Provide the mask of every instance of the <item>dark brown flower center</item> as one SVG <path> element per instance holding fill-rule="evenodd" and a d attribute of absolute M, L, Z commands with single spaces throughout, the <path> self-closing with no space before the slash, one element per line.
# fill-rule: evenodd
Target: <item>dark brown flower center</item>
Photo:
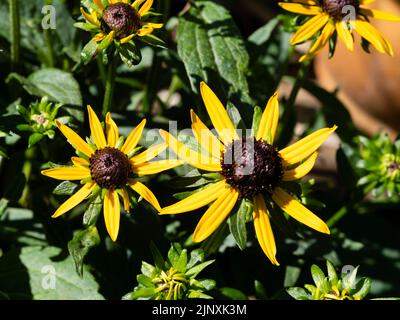
<path fill-rule="evenodd" d="M 119 39 L 126 37 L 136 32 L 140 29 L 140 17 L 137 11 L 131 6 L 125 3 L 118 3 L 109 5 L 104 11 L 101 20 L 101 27 L 104 32 L 108 33 L 111 31 L 115 31 L 115 37 Z"/>
<path fill-rule="evenodd" d="M 257 194 L 265 192 L 272 193 L 277 184 L 280 182 L 283 174 L 283 169 L 281 157 L 275 147 L 262 141 L 258 141 L 253 137 L 237 140 L 227 146 L 221 158 L 222 174 L 230 185 L 238 190 L 242 198 L 251 198 Z"/>
<path fill-rule="evenodd" d="M 89 160 L 90 164 L 91 177 L 100 187 L 110 189 L 114 189 L 119 188 L 123 186 L 127 183 L 128 177 L 130 170 L 130 165 L 128 157 L 122 152 L 115 148 L 108 147 L 101 149 L 95 151 L 95 152 Z"/>
<path fill-rule="evenodd" d="M 333 19 L 337 20 L 341 20 L 351 13 L 351 7 L 353 7 L 356 13 L 359 7 L 359 0 L 319 0 L 321 1 L 323 10 L 330 15 Z M 346 6 L 352 6 L 350 7 L 346 8 L 348 7 Z"/>

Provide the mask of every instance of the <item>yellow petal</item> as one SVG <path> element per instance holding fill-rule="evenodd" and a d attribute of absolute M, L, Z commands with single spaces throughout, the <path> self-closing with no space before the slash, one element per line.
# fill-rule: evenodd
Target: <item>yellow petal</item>
<path fill-rule="evenodd" d="M 376 1 L 377 0 L 360 0 L 360 5 L 370 4 Z"/>
<path fill-rule="evenodd" d="M 158 29 L 163 27 L 164 24 L 162 23 L 153 23 L 149 22 L 145 24 L 145 25 L 150 27 L 154 29 Z"/>
<path fill-rule="evenodd" d="M 299 4 L 318 6 L 319 4 L 318 0 L 292 0 L 293 3 L 301 3 Z"/>
<path fill-rule="evenodd" d="M 155 30 L 152 27 L 145 25 L 140 29 L 138 30 L 136 34 L 141 37 L 145 36 L 152 33 Z"/>
<path fill-rule="evenodd" d="M 221 153 L 224 149 L 224 147 L 214 134 L 208 129 L 195 113 L 192 109 L 191 111 L 192 130 L 196 139 L 203 148 L 208 151 L 210 155 L 211 155 L 217 159 L 220 159 Z"/>
<path fill-rule="evenodd" d="M 289 215 L 295 219 L 311 228 L 323 233 L 330 234 L 328 226 L 318 217 L 291 196 L 282 189 L 278 187 L 274 191 L 272 198 L 275 203 L 284 211 Z"/>
<path fill-rule="evenodd" d="M 317 150 L 320 146 L 337 128 L 337 126 L 333 126 L 332 128 L 324 128 L 317 131 L 300 140 L 292 145 L 285 148 L 279 152 L 281 157 L 284 161 L 284 165 L 288 166 L 299 162 L 303 160 L 308 157 Z"/>
<path fill-rule="evenodd" d="M 157 199 L 151 190 L 149 189 L 143 184 L 138 181 L 134 180 L 128 180 L 128 185 L 136 192 L 141 196 L 154 207 L 157 211 L 161 211 L 161 208 Z"/>
<path fill-rule="evenodd" d="M 98 26 L 100 26 L 100 22 L 98 21 L 96 13 L 94 12 L 91 14 L 87 13 L 81 6 L 80 11 L 81 13 L 87 21 L 93 25 Z"/>
<path fill-rule="evenodd" d="M 115 123 L 112 118 L 110 113 L 107 113 L 105 122 L 106 124 L 107 142 L 107 146 L 115 148 L 119 138 L 119 133 L 117 125 Z"/>
<path fill-rule="evenodd" d="M 137 145 L 142 135 L 142 133 L 146 123 L 146 119 L 143 119 L 140 123 L 130 134 L 121 149 L 123 153 L 127 154 L 133 150 Z"/>
<path fill-rule="evenodd" d="M 365 21 L 360 20 L 356 20 L 355 24 L 356 26 L 356 30 L 360 35 L 374 46 L 378 51 L 382 53 L 386 53 L 391 56 L 393 56 L 393 49 L 391 45 L 383 36 L 378 30 L 369 23 Z"/>
<path fill-rule="evenodd" d="M 348 50 L 352 52 L 354 51 L 354 40 L 351 33 L 348 28 L 346 23 L 343 21 L 339 21 L 337 22 L 336 23 L 336 29 L 339 37 L 345 44 Z"/>
<path fill-rule="evenodd" d="M 126 189 L 124 188 L 120 189 L 122 190 L 123 198 L 124 210 L 127 212 L 129 212 L 130 208 L 130 202 L 129 195 Z"/>
<path fill-rule="evenodd" d="M 325 25 L 325 26 L 322 31 L 321 34 L 318 38 L 314 43 L 308 52 L 299 59 L 299 62 L 302 62 L 306 60 L 310 60 L 316 56 L 325 46 L 328 43 L 334 32 L 336 30 L 334 25 L 330 22 Z"/>
<path fill-rule="evenodd" d="M 91 133 L 94 139 L 94 141 L 98 149 L 101 149 L 107 146 L 105 136 L 100 122 L 97 116 L 89 104 L 86 109 L 88 109 L 89 121 Z"/>
<path fill-rule="evenodd" d="M 224 107 L 221 102 L 215 94 L 207 85 L 205 82 L 201 82 L 200 87 L 201 94 L 208 113 L 213 124 L 215 129 L 216 129 L 220 138 L 222 142 L 226 145 L 239 138 L 233 124 L 228 115 Z"/>
<path fill-rule="evenodd" d="M 174 204 L 164 208 L 160 212 L 160 214 L 177 214 L 192 211 L 200 208 L 212 202 L 220 196 L 228 187 L 225 181 L 223 180 L 205 188 Z"/>
<path fill-rule="evenodd" d="M 138 12 L 139 16 L 142 16 L 146 14 L 151 8 L 153 4 L 153 0 L 147 0 L 141 7 Z"/>
<path fill-rule="evenodd" d="M 291 181 L 300 179 L 306 175 L 311 171 L 315 164 L 317 157 L 317 152 L 314 152 L 308 159 L 301 164 L 295 168 L 290 170 L 285 171 L 282 178 L 283 181 Z"/>
<path fill-rule="evenodd" d="M 222 171 L 221 167 L 220 162 L 213 158 L 203 153 L 200 153 L 191 149 L 187 147 L 176 139 L 166 131 L 160 129 L 160 134 L 165 141 L 168 145 L 178 156 L 181 159 L 193 166 L 202 170 L 211 171 Z"/>
<path fill-rule="evenodd" d="M 120 220 L 120 204 L 117 192 L 111 189 L 106 192 L 104 199 L 104 216 L 106 228 L 110 237 L 112 241 L 116 241 L 119 232 Z"/>
<path fill-rule="evenodd" d="M 221 224 L 227 217 L 235 205 L 237 201 L 239 195 L 238 191 L 232 188 L 229 188 L 224 190 L 218 198 L 209 208 L 204 214 L 197 225 L 193 235 L 193 242 L 200 242 L 204 240 L 210 236 Z"/>
<path fill-rule="evenodd" d="M 88 168 L 80 167 L 61 167 L 57 168 L 54 168 L 41 171 L 41 175 L 42 174 L 48 177 L 59 180 L 81 180 L 90 177 L 90 171 Z"/>
<path fill-rule="evenodd" d="M 377 19 L 387 20 L 388 21 L 394 21 L 398 22 L 400 21 L 400 17 L 396 15 L 391 14 L 386 12 L 374 9 L 360 8 L 360 13 L 364 15 L 365 16 Z"/>
<path fill-rule="evenodd" d="M 86 184 L 79 190 L 60 206 L 52 216 L 52 218 L 56 218 L 60 216 L 66 212 L 70 210 L 76 206 L 80 203 L 87 197 L 91 194 L 96 185 L 96 183 L 92 182 L 93 183 L 88 183 Z"/>
<path fill-rule="evenodd" d="M 89 157 L 93 154 L 93 151 L 91 147 L 77 134 L 71 129 L 65 125 L 56 120 L 55 121 L 56 125 L 63 134 L 68 140 L 76 149 L 84 154 Z"/>
<path fill-rule="evenodd" d="M 124 44 L 130 42 L 131 40 L 135 35 L 136 34 L 132 34 L 128 36 L 121 39 L 120 42 L 122 44 Z"/>
<path fill-rule="evenodd" d="M 169 146 L 165 143 L 161 143 L 153 146 L 141 153 L 131 158 L 130 161 L 133 166 L 139 165 L 146 162 L 151 160 L 157 156 L 165 150 Z"/>
<path fill-rule="evenodd" d="M 174 168 L 183 164 L 184 164 L 184 162 L 180 160 L 159 160 L 161 161 L 150 162 L 146 162 L 134 165 L 132 168 L 132 172 L 137 174 L 141 176 L 146 175 L 150 175 L 155 174 Z"/>
<path fill-rule="evenodd" d="M 267 142 L 270 136 L 271 141 L 268 142 L 272 144 L 274 140 L 279 119 L 279 108 L 278 93 L 276 92 L 269 100 L 261 118 L 257 134 L 256 135 L 256 139 L 259 140 L 261 139 Z"/>
<path fill-rule="evenodd" d="M 104 7 L 101 0 L 93 0 L 93 1 L 97 7 L 101 10 L 104 10 Z"/>
<path fill-rule="evenodd" d="M 71 159 L 72 163 L 76 166 L 83 166 L 87 167 L 89 166 L 89 162 L 86 160 L 82 158 L 78 157 L 71 157 Z"/>
<path fill-rule="evenodd" d="M 276 245 L 267 210 L 264 199 L 261 195 L 254 196 L 254 207 L 253 218 L 256 235 L 259 243 L 263 251 L 269 259 L 271 263 L 278 266 L 279 264 L 276 258 Z"/>
<path fill-rule="evenodd" d="M 318 6 L 307 5 L 300 3 L 292 3 L 278 2 L 279 6 L 288 11 L 295 13 L 306 15 L 317 15 L 321 13 L 322 9 Z"/>
<path fill-rule="evenodd" d="M 136 0 L 132 3 L 132 7 L 136 8 L 142 4 L 145 0 Z"/>
<path fill-rule="evenodd" d="M 319 14 L 312 18 L 299 28 L 299 29 L 295 34 L 291 40 L 291 44 L 293 45 L 304 42 L 305 41 L 309 39 L 321 29 L 325 26 L 329 19 L 329 15 L 325 14 Z"/>

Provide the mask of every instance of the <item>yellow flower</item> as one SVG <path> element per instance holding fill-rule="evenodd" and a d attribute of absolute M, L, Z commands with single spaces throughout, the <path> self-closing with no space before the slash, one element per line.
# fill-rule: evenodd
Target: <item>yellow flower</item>
<path fill-rule="evenodd" d="M 289 2 L 280 2 L 279 5 L 284 9 L 291 12 L 312 17 L 298 30 L 291 40 L 292 45 L 298 44 L 310 39 L 322 29 L 317 39 L 306 54 L 301 57 L 300 61 L 311 59 L 316 56 L 336 33 L 350 51 L 354 51 L 354 42 L 352 30 L 357 31 L 363 38 L 374 46 L 380 53 L 385 53 L 393 57 L 393 49 L 390 43 L 369 21 L 370 18 L 381 19 L 391 21 L 400 21 L 400 17 L 378 10 L 367 8 L 363 6 L 376 1 L 374 0 L 293 0 Z"/>
<path fill-rule="evenodd" d="M 261 118 L 258 130 L 252 137 L 240 138 L 221 102 L 208 86 L 202 81 L 201 86 L 201 94 L 208 113 L 218 134 L 219 139 L 205 126 L 193 111 L 191 111 L 192 129 L 195 137 L 203 150 L 208 151 L 207 155 L 190 149 L 165 131 L 161 130 L 160 133 L 171 149 L 183 160 L 195 167 L 202 170 L 220 173 L 221 180 L 172 205 L 162 209 L 159 214 L 176 214 L 195 210 L 212 203 L 200 220 L 194 232 L 193 242 L 201 242 L 208 237 L 224 222 L 239 199 L 246 198 L 252 201 L 254 206 L 253 217 L 255 231 L 260 245 L 264 252 L 273 264 L 278 265 L 276 257 L 276 247 L 265 199 L 272 200 L 290 216 L 308 226 L 320 232 L 329 234 L 329 229 L 325 223 L 282 188 L 280 181 L 291 181 L 299 179 L 306 175 L 314 166 L 317 156 L 316 150 L 336 129 L 336 127 L 320 129 L 294 144 L 279 151 L 272 146 L 277 128 L 279 115 L 279 106 L 277 93 L 271 97 Z"/>
<path fill-rule="evenodd" d="M 158 210 L 161 208 L 154 194 L 143 184 L 134 178 L 137 176 L 150 175 L 182 165 L 182 161 L 172 160 L 149 161 L 164 151 L 168 146 L 164 143 L 156 145 L 139 154 L 135 154 L 136 148 L 141 137 L 146 121 L 145 119 L 132 131 L 123 144 L 123 137 L 120 138 L 118 128 L 108 112 L 105 121 L 106 135 L 98 118 L 89 105 L 88 110 L 91 134 L 94 143 L 87 143 L 80 136 L 67 126 L 57 121 L 56 122 L 59 129 L 77 151 L 78 157 L 71 157 L 73 166 L 53 168 L 41 171 L 43 175 L 60 180 L 80 180 L 83 185 L 79 190 L 58 208 L 52 217 L 57 218 L 81 203 L 84 199 L 101 193 L 103 200 L 103 207 L 105 223 L 108 232 L 113 242 L 117 239 L 120 222 L 120 206 L 119 195 L 122 199 L 124 208 L 128 212 L 130 207 L 128 188 L 132 189 Z"/>
<path fill-rule="evenodd" d="M 131 4 L 131 0 L 110 0 L 106 1 L 96 0 L 92 0 L 93 4 L 88 9 L 80 8 L 82 14 L 88 23 L 92 25 L 92 29 L 98 32 L 93 38 L 97 43 L 107 38 L 108 42 L 115 40 L 122 44 L 128 43 L 136 36 L 142 37 L 151 34 L 154 30 L 162 27 L 163 23 L 154 23 L 147 21 L 154 0 L 136 0 Z M 109 2 L 105 6 L 104 2 Z"/>

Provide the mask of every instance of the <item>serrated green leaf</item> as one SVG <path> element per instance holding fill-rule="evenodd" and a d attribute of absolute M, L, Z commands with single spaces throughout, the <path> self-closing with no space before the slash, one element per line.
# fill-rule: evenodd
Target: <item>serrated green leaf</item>
<path fill-rule="evenodd" d="M 77 275 L 72 257 L 60 260 L 61 249 L 49 246 L 46 247 L 34 246 L 13 250 L 9 252 L 0 259 L 0 286 L 5 293 L 12 299 L 17 298 L 22 299 L 49 300 L 102 300 L 103 298 L 99 292 L 99 287 L 89 269 L 85 268 L 84 274 L 82 278 Z M 13 273 L 13 277 L 9 276 Z"/>
<path fill-rule="evenodd" d="M 217 94 L 222 99 L 226 101 L 231 100 L 232 96 L 239 93 L 243 96 L 247 96 L 249 91 L 246 76 L 248 71 L 249 57 L 239 31 L 232 18 L 228 10 L 212 1 L 196 1 L 196 5 L 192 5 L 188 11 L 179 18 L 179 23 L 177 33 L 177 41 L 178 53 L 184 63 L 186 71 L 190 81 L 193 92 L 199 94 L 199 89 L 200 81 L 205 81 Z M 238 98 L 247 103 L 246 99 Z"/>

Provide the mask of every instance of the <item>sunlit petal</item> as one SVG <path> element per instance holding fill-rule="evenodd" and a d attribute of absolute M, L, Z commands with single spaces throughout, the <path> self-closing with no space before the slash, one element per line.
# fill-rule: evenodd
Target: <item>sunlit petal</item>
<path fill-rule="evenodd" d="M 278 93 L 276 92 L 269 100 L 261 118 L 257 134 L 256 135 L 256 139 L 259 140 L 261 139 L 268 142 L 272 144 L 274 140 L 278 124 L 279 118 L 279 108 Z"/>
<path fill-rule="evenodd" d="M 111 189 L 106 192 L 104 199 L 104 218 L 107 231 L 112 241 L 116 241 L 119 232 L 120 220 L 120 204 L 117 192 Z"/>
<path fill-rule="evenodd" d="M 87 109 L 88 109 L 89 121 L 91 133 L 94 139 L 94 141 L 98 149 L 102 149 L 102 148 L 106 147 L 106 140 L 103 129 L 99 120 L 97 116 L 91 107 L 88 104 Z"/>
<path fill-rule="evenodd" d="M 143 132 L 146 123 L 146 119 L 143 119 L 137 127 L 131 132 L 121 149 L 123 153 L 127 154 L 133 150 L 137 145 L 138 144 Z"/>
<path fill-rule="evenodd" d="M 107 142 L 107 146 L 112 147 L 116 147 L 119 137 L 119 133 L 118 128 L 116 124 L 113 120 L 110 113 L 107 113 L 105 122 L 106 124 Z"/>
<path fill-rule="evenodd" d="M 161 160 L 159 161 L 142 163 L 132 166 L 132 172 L 137 174 L 141 176 L 146 175 L 150 175 L 155 174 L 174 168 L 183 164 L 184 164 L 184 161 L 180 160 Z"/>
<path fill-rule="evenodd" d="M 76 149 L 84 154 L 89 157 L 93 154 L 93 149 L 77 134 L 71 129 L 65 125 L 56 120 L 55 121 L 56 125 L 63 134 L 68 140 Z"/>
<path fill-rule="evenodd" d="M 157 211 L 158 211 L 162 210 L 157 199 L 151 190 L 149 189 L 143 184 L 138 181 L 132 179 L 128 181 L 128 185 L 136 192 L 141 196 L 154 207 Z"/>
<path fill-rule="evenodd" d="M 57 168 L 53 168 L 41 171 L 41 175 L 42 174 L 48 177 L 59 180 L 81 180 L 85 178 L 90 177 L 90 171 L 88 168 L 82 167 L 59 167 Z"/>
<path fill-rule="evenodd" d="M 300 179 L 306 175 L 311 171 L 315 164 L 317 157 L 317 152 L 314 152 L 308 159 L 298 166 L 296 168 L 288 170 L 285 170 L 282 179 L 284 181 L 291 181 Z"/>

